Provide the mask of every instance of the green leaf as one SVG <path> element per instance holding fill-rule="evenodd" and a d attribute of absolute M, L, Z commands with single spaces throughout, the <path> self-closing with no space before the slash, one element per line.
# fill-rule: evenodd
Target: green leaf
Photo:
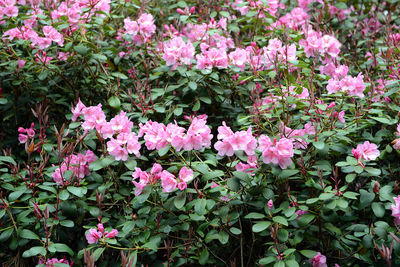
<path fill-rule="evenodd" d="M 201 101 L 197 100 L 194 105 L 192 109 L 192 111 L 198 111 L 200 108 L 200 102 Z"/>
<path fill-rule="evenodd" d="M 282 242 L 286 242 L 288 239 L 288 235 L 289 235 L 288 231 L 282 228 L 278 230 L 278 234 L 277 235 L 278 239 Z"/>
<path fill-rule="evenodd" d="M 100 257 L 104 251 L 105 250 L 104 246 L 103 248 L 97 248 L 93 253 L 94 258 L 95 256 L 95 261 L 97 261 Z"/>
<path fill-rule="evenodd" d="M 69 192 L 78 197 L 82 197 L 86 194 L 87 190 L 87 188 L 83 187 L 78 187 L 68 186 L 67 189 Z"/>
<path fill-rule="evenodd" d="M 319 150 L 323 150 L 325 146 L 325 143 L 321 141 L 316 141 L 318 142 L 314 142 L 313 144 L 315 148 Z"/>
<path fill-rule="evenodd" d="M 114 162 L 116 161 L 110 157 L 105 157 L 107 158 L 101 158 L 95 161 L 90 164 L 89 168 L 91 171 L 95 171 L 99 170 L 108 166 Z"/>
<path fill-rule="evenodd" d="M 229 12 L 225 11 L 220 11 L 219 14 L 224 17 L 228 18 L 230 16 Z"/>
<path fill-rule="evenodd" d="M 116 109 L 119 109 L 121 104 L 120 100 L 117 96 L 113 96 L 108 99 L 108 104 L 112 107 Z"/>
<path fill-rule="evenodd" d="M 10 163 L 14 165 L 16 165 L 16 163 L 14 159 L 12 157 L 8 156 L 0 156 L 0 162 L 6 162 Z"/>
<path fill-rule="evenodd" d="M 207 249 L 205 247 L 205 250 L 204 248 L 200 254 L 199 259 L 199 263 L 202 265 L 204 265 L 208 263 L 209 253 Z"/>
<path fill-rule="evenodd" d="M 157 251 L 159 244 L 161 240 L 160 236 L 154 236 L 152 237 L 151 237 L 149 241 L 143 245 L 144 248 L 148 248 L 154 251 Z"/>
<path fill-rule="evenodd" d="M 64 201 L 68 199 L 69 198 L 69 194 L 67 190 L 62 190 L 61 192 L 60 190 L 59 197 L 60 199 Z"/>
<path fill-rule="evenodd" d="M 201 199 L 197 200 L 197 201 L 195 205 L 195 211 L 198 215 L 202 215 L 206 214 L 206 206 L 207 202 L 206 199 Z"/>
<path fill-rule="evenodd" d="M 360 194 L 353 192 L 346 192 L 342 195 L 346 198 L 351 199 L 358 199 L 358 197 L 356 197 Z"/>
<path fill-rule="evenodd" d="M 379 218 L 384 217 L 385 213 L 385 209 L 383 204 L 382 203 L 374 202 L 373 202 L 371 206 L 373 211 L 375 215 L 375 216 Z"/>
<path fill-rule="evenodd" d="M 74 226 L 74 222 L 70 220 L 63 220 L 60 222 L 60 226 L 61 225 L 65 227 L 69 227 L 69 228 Z"/>
<path fill-rule="evenodd" d="M 271 222 L 269 221 L 260 221 L 262 222 L 257 222 L 257 223 L 253 225 L 252 230 L 252 231 L 256 233 L 261 232 L 268 228 L 271 224 Z"/>
<path fill-rule="evenodd" d="M 158 150 L 158 155 L 161 157 L 168 153 L 169 149 L 170 151 L 171 146 L 169 145 L 166 146 Z"/>
<path fill-rule="evenodd" d="M 304 256 L 308 258 L 312 258 L 317 255 L 317 252 L 316 251 L 308 250 L 301 250 L 300 253 Z"/>
<path fill-rule="evenodd" d="M 239 229 L 235 227 L 231 227 L 230 230 L 231 233 L 235 235 L 238 235 L 242 233 L 243 232 Z"/>
<path fill-rule="evenodd" d="M 7 103 L 9 101 L 5 98 L 0 98 L 0 104 L 3 105 Z"/>
<path fill-rule="evenodd" d="M 183 191 L 181 192 L 175 197 L 174 202 L 175 207 L 179 210 L 183 207 L 186 201 L 186 193 Z"/>
<path fill-rule="evenodd" d="M 49 245 L 49 250 L 52 249 L 56 252 L 66 252 L 72 256 L 74 255 L 73 251 L 65 244 L 59 243 L 54 243 Z"/>
<path fill-rule="evenodd" d="M 190 88 L 193 90 L 196 90 L 197 88 L 197 83 L 192 81 L 191 82 L 190 81 L 188 85 L 189 87 Z"/>
<path fill-rule="evenodd" d="M 271 263 L 276 261 L 276 256 L 270 256 L 268 257 L 267 257 L 260 259 L 259 264 L 263 265 L 267 265 Z"/>
<path fill-rule="evenodd" d="M 363 169 L 373 176 L 379 176 L 381 174 L 381 170 L 379 169 L 374 168 L 370 167 L 366 167 Z"/>
<path fill-rule="evenodd" d="M 88 53 L 89 49 L 83 45 L 75 45 L 73 49 L 78 53 L 82 55 L 86 55 Z"/>
<path fill-rule="evenodd" d="M 320 193 L 319 199 L 322 200 L 327 200 L 333 198 L 335 195 L 332 193 L 322 193 L 321 195 Z"/>
<path fill-rule="evenodd" d="M 285 260 L 285 265 L 288 267 L 299 267 L 299 264 L 294 260 L 287 260 L 286 262 Z"/>
<path fill-rule="evenodd" d="M 315 217 L 316 216 L 308 213 L 306 214 L 304 214 L 298 218 L 298 221 L 299 225 L 303 227 L 309 225 L 311 222 Z"/>
<path fill-rule="evenodd" d="M 228 233 L 224 231 L 220 231 L 218 237 L 219 240 L 221 244 L 227 244 L 229 240 L 229 235 Z"/>
<path fill-rule="evenodd" d="M 273 216 L 273 221 L 280 224 L 287 226 L 288 226 L 288 222 L 284 217 L 280 216 L 275 216 L 274 218 Z"/>
<path fill-rule="evenodd" d="M 14 230 L 14 228 L 9 228 L 11 229 L 8 229 L 4 231 L 0 234 L 0 242 L 4 242 L 9 239 L 12 234 Z"/>
<path fill-rule="evenodd" d="M 265 215 L 260 213 L 252 212 L 248 214 L 243 218 L 248 219 L 260 219 L 265 218 Z"/>
<path fill-rule="evenodd" d="M 360 208 L 364 208 L 368 206 L 374 199 L 375 198 L 375 194 L 373 193 L 371 193 L 363 189 L 361 189 L 360 192 Z"/>
<path fill-rule="evenodd" d="M 40 240 L 40 237 L 38 235 L 31 231 L 27 229 L 23 229 L 20 234 L 21 239 L 22 238 L 29 239 L 35 239 Z"/>
<path fill-rule="evenodd" d="M 44 247 L 36 246 L 37 247 L 33 247 L 28 250 L 24 251 L 24 252 L 21 256 L 25 258 L 35 256 L 39 254 L 42 254 L 40 255 L 45 256 L 46 254 L 46 249 Z"/>
<path fill-rule="evenodd" d="M 11 202 L 16 200 L 23 194 L 28 190 L 25 188 L 22 189 L 11 193 L 10 193 L 9 197 L 9 201 Z"/>

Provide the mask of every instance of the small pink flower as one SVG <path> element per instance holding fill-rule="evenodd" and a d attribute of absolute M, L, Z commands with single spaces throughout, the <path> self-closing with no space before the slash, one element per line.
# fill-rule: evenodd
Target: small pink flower
<path fill-rule="evenodd" d="M 181 182 L 179 182 L 177 186 L 181 191 L 187 188 L 187 183 L 183 181 Z"/>

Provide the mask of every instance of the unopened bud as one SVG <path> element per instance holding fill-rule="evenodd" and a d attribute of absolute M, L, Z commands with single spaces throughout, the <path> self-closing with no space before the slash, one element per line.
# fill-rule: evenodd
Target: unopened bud
<path fill-rule="evenodd" d="M 373 192 L 376 194 L 378 194 L 380 190 L 380 186 L 378 181 L 376 181 L 373 188 Z"/>

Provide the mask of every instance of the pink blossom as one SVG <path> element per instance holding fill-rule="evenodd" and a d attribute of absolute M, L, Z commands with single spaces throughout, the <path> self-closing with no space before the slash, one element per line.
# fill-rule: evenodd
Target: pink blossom
<path fill-rule="evenodd" d="M 164 170 L 161 174 L 161 183 L 163 190 L 163 192 L 167 192 L 168 193 L 174 191 L 177 186 L 177 182 L 173 174 L 169 173 L 168 171 Z"/>
<path fill-rule="evenodd" d="M 165 43 L 164 44 L 164 50 L 163 48 L 164 53 L 163 58 L 166 62 L 167 66 L 173 66 L 173 69 L 174 68 L 182 64 L 189 65 L 194 57 L 195 50 L 193 45 L 192 44 L 189 39 L 186 44 L 181 37 L 174 37 L 174 38 Z"/>
<path fill-rule="evenodd" d="M 364 159 L 368 161 L 371 160 L 375 160 L 380 154 L 379 150 L 377 149 L 377 145 L 369 142 L 370 141 L 366 141 L 362 144 L 359 144 L 356 149 L 356 155 L 358 155 Z"/>
<path fill-rule="evenodd" d="M 395 204 L 392 204 L 391 207 L 392 215 L 394 218 L 395 225 L 396 224 L 400 224 L 400 195 L 397 197 L 393 197 Z"/>
<path fill-rule="evenodd" d="M 183 167 L 182 167 L 179 173 L 179 180 L 185 182 L 185 183 L 189 183 L 193 178 L 193 171 L 185 166 Z"/>
<path fill-rule="evenodd" d="M 118 230 L 114 229 L 112 229 L 110 233 L 107 233 L 106 231 L 105 236 L 107 238 L 113 238 L 118 235 Z"/>
<path fill-rule="evenodd" d="M 18 63 L 17 61 L 18 66 L 18 70 L 22 69 L 22 68 L 26 63 L 26 61 L 21 59 L 18 59 Z"/>
<path fill-rule="evenodd" d="M 310 259 L 310 265 L 311 263 L 313 267 L 327 267 L 326 261 L 326 257 L 319 252 L 318 253 L 313 259 Z"/>
<path fill-rule="evenodd" d="M 187 183 L 183 181 L 182 181 L 180 182 L 179 182 L 177 186 L 180 191 L 181 189 L 181 191 L 187 188 Z"/>
<path fill-rule="evenodd" d="M 83 111 L 86 107 L 81 101 L 79 98 L 77 105 L 76 105 L 74 109 L 73 107 L 71 111 L 73 114 L 73 116 L 71 120 L 75 122 L 79 116 L 83 113 Z"/>
<path fill-rule="evenodd" d="M 156 27 L 154 23 L 154 20 L 152 15 L 147 13 L 143 13 L 139 18 L 137 21 L 139 25 L 139 31 L 143 36 L 148 37 L 149 37 L 156 32 Z"/>
<path fill-rule="evenodd" d="M 86 238 L 89 244 L 97 243 L 100 238 L 102 237 L 102 233 L 100 231 L 96 231 L 98 230 L 91 228 L 93 229 L 89 229 L 89 231 L 86 235 Z"/>

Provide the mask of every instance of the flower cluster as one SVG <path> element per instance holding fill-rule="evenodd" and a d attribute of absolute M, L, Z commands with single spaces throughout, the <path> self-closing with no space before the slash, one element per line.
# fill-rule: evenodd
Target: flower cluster
<path fill-rule="evenodd" d="M 107 121 L 101 105 L 86 107 L 80 100 L 74 109 L 72 109 L 73 116 L 72 120 L 75 121 L 80 115 L 84 114 L 84 121 L 81 127 L 86 131 L 96 129 L 99 134 L 105 139 L 111 139 L 107 143 L 107 151 L 117 160 L 127 161 L 128 154 L 134 154 L 138 157 L 140 157 L 140 150 L 141 146 L 138 140 L 138 136 L 132 131 L 133 124 L 126 115 L 125 111 L 122 111 L 108 122 Z"/>
<path fill-rule="evenodd" d="M 19 134 L 18 139 L 21 144 L 22 144 L 26 143 L 29 139 L 33 139 L 35 135 L 34 123 L 32 121 L 30 128 L 26 128 L 20 127 L 18 129 Z"/>
<path fill-rule="evenodd" d="M 211 129 L 206 124 L 207 115 L 201 115 L 193 118 L 190 126 L 186 133 L 184 128 L 177 125 L 177 123 L 171 123 L 166 126 L 164 124 L 155 122 L 149 121 L 144 124 L 140 124 L 139 137 L 144 136 L 146 148 L 152 150 L 156 149 L 159 150 L 165 147 L 169 144 L 173 146 L 178 152 L 182 149 L 187 150 L 200 150 L 204 147 L 210 147 L 212 138 Z"/>
<path fill-rule="evenodd" d="M 109 239 L 116 237 L 118 234 L 118 230 L 114 229 L 113 229 L 109 232 L 104 230 L 104 228 L 103 224 L 99 223 L 97 226 L 98 231 L 94 228 L 89 229 L 89 231 L 86 235 L 86 238 L 89 244 L 97 243 L 100 238 L 106 239 L 107 238 L 111 238 Z"/>
<path fill-rule="evenodd" d="M 178 181 L 175 176 L 166 170 L 163 170 L 161 165 L 155 163 L 149 173 L 143 171 L 139 168 L 135 168 L 135 170 L 132 174 L 133 178 L 132 183 L 136 186 L 135 195 L 137 196 L 141 194 L 143 190 L 148 184 L 155 185 L 157 181 L 161 179 L 161 185 L 163 189 L 163 192 L 170 192 L 174 191 L 177 187 L 181 190 L 187 189 L 187 185 L 193 178 L 193 171 L 186 167 L 182 167 L 179 173 Z M 136 182 L 137 179 L 139 179 L 139 182 Z"/>
<path fill-rule="evenodd" d="M 54 267 L 54 264 L 59 263 L 66 265 L 73 266 L 74 264 L 74 262 L 73 261 L 69 262 L 68 260 L 64 258 L 65 259 L 59 259 L 55 258 L 47 259 L 47 262 L 45 259 L 41 258 L 38 262 L 38 266 L 39 264 L 43 264 L 47 267 Z"/>
<path fill-rule="evenodd" d="M 216 142 L 214 146 L 217 151 L 218 151 L 218 155 L 222 156 L 226 155 L 232 157 L 235 151 L 243 151 L 250 156 L 255 154 L 255 149 L 257 146 L 257 142 L 255 138 L 252 134 L 252 130 L 250 126 L 247 131 L 239 131 L 234 133 L 229 127 L 227 127 L 225 122 L 223 121 L 222 126 L 218 127 L 218 135 L 217 137 L 219 141 Z"/>
<path fill-rule="evenodd" d="M 89 164 L 97 160 L 96 156 L 92 151 L 88 150 L 84 155 L 80 153 L 76 155 L 70 155 L 65 158 L 63 163 L 53 172 L 52 176 L 54 181 L 59 185 L 63 185 L 66 181 L 66 176 L 65 172 L 68 170 L 72 172 L 72 176 L 68 177 L 68 182 L 74 177 L 81 179 L 90 174 L 89 168 Z"/>
<path fill-rule="evenodd" d="M 364 165 L 362 161 L 364 160 L 368 161 L 375 160 L 379 157 L 380 153 L 378 149 L 377 150 L 377 145 L 369 142 L 370 141 L 366 141 L 362 144 L 358 144 L 357 147 L 352 149 L 352 153 L 357 160 L 360 165 L 360 166 L 364 167 Z"/>
<path fill-rule="evenodd" d="M 172 66 L 173 70 L 174 69 L 181 64 L 190 65 L 191 61 L 194 57 L 195 49 L 193 45 L 189 40 L 185 43 L 181 37 L 174 37 L 174 38 L 164 43 L 163 53 L 164 52 L 163 58 L 166 62 L 167 66 Z"/>
<path fill-rule="evenodd" d="M 344 79 L 339 80 L 334 78 L 329 80 L 328 83 L 327 89 L 329 94 L 333 94 L 339 91 L 346 92 L 347 92 L 351 95 L 357 96 L 361 98 L 365 97 L 363 93 L 366 87 L 363 80 L 363 76 L 360 72 L 357 77 L 353 77 L 348 75 L 343 78 Z"/>
<path fill-rule="evenodd" d="M 265 135 L 261 135 L 258 140 L 258 150 L 262 151 L 263 162 L 267 164 L 273 163 L 271 164 L 277 164 L 283 169 L 285 169 L 293 163 L 291 159 L 294 155 L 293 144 L 293 140 L 285 138 L 280 138 L 278 142 L 276 138 L 271 143 L 271 139 Z"/>
<path fill-rule="evenodd" d="M 123 30 L 120 30 L 118 38 L 122 40 L 122 37 L 127 35 L 131 37 L 133 42 L 137 45 L 141 45 L 149 41 L 156 30 L 156 25 L 155 27 L 153 16 L 147 13 L 143 13 L 137 21 L 132 21 L 129 17 L 124 19 L 124 26 Z"/>

